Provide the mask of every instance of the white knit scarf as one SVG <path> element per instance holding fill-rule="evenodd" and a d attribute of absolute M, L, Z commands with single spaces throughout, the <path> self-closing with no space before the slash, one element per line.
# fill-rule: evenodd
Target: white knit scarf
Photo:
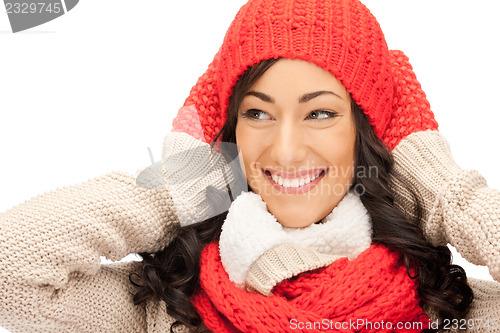
<path fill-rule="evenodd" d="M 320 253 L 347 257 L 352 260 L 371 245 L 371 220 L 358 195 L 352 192 L 348 192 L 331 213 L 324 218 L 324 222 L 320 224 L 313 224 L 304 228 L 290 228 L 282 226 L 267 209 L 265 203 L 259 195 L 252 192 L 246 192 L 237 197 L 232 203 L 223 226 L 219 242 L 219 250 L 222 263 L 232 282 L 243 289 L 250 266 L 263 254 L 277 245 L 288 243 L 297 246 L 314 250 Z"/>

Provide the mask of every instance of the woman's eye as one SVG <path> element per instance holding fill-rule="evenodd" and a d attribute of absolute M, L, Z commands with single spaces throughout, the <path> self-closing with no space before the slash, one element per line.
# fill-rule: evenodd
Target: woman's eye
<path fill-rule="evenodd" d="M 313 111 L 310 113 L 309 113 L 308 117 L 312 118 L 313 120 L 317 120 L 333 118 L 337 116 L 338 114 L 335 112 L 328 111 L 322 110 L 316 110 L 318 111 Z"/>
<path fill-rule="evenodd" d="M 262 118 L 262 117 L 266 117 L 266 114 L 268 119 L 269 117 L 266 112 L 259 110 L 255 109 L 251 109 L 241 114 L 242 116 L 242 117 L 251 119 L 256 120 L 266 120 L 266 118 Z"/>

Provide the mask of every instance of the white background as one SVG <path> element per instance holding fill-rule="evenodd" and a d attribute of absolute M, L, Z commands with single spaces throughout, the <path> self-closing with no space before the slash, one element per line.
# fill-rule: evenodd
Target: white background
<path fill-rule="evenodd" d="M 135 1 L 125 0 L 82 0 L 73 10 L 58 19 L 24 32 L 12 34 L 3 6 L 0 13 L 0 212 L 34 196 L 59 187 L 74 184 L 117 170 L 133 173 L 151 163 L 147 148 L 151 147 L 155 160 L 160 158 L 162 138 L 171 128 L 171 121 L 197 79 L 204 71 L 221 44 L 226 29 L 244 0 Z M 364 0 L 379 20 L 390 48 L 403 50 L 408 55 L 434 111 L 441 131 L 450 142 L 455 159 L 462 167 L 477 169 L 487 178 L 490 186 L 499 189 L 498 156 L 500 109 L 498 98 L 500 94 L 500 55 L 499 40 L 500 26 L 498 1 L 416 0 Z M 464 266 L 470 276 L 491 279 L 486 268 L 478 268 L 456 257 L 456 262 Z"/>

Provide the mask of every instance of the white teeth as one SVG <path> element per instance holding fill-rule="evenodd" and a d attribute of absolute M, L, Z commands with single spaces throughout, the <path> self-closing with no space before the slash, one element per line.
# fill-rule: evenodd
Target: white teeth
<path fill-rule="evenodd" d="M 293 187 L 295 188 L 306 185 L 315 179 L 319 177 L 319 173 L 318 176 L 302 178 L 301 179 L 297 178 L 293 179 L 283 179 L 283 178 L 276 175 L 277 174 L 272 174 L 271 176 L 274 181 L 278 184 L 284 187 Z"/>
<path fill-rule="evenodd" d="M 276 175 L 275 174 L 271 174 L 273 175 L 271 176 L 273 180 L 277 183 L 278 183 L 278 180 Z"/>

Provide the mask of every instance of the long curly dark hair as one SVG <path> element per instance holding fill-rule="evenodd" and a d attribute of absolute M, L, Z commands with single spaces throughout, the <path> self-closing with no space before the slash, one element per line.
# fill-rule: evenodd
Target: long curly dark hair
<path fill-rule="evenodd" d="M 417 279 L 419 284 L 418 292 L 423 308 L 434 309 L 440 319 L 448 319 L 463 318 L 466 313 L 473 298 L 472 289 L 468 286 L 465 272 L 462 267 L 451 264 L 451 253 L 446 246 L 434 246 L 427 242 L 419 225 L 422 216 L 421 201 L 417 189 L 408 184 L 393 169 L 394 162 L 392 154 L 375 134 L 365 114 L 355 101 L 351 100 L 353 117 L 356 129 L 356 168 L 373 169 L 378 171 L 376 177 L 360 177 L 356 175 L 352 186 L 362 186 L 363 192 L 361 199 L 371 217 L 373 230 L 373 242 L 380 243 L 397 250 L 402 254 L 401 263 L 405 265 L 410 276 Z M 154 253 L 139 253 L 143 260 L 142 274 L 137 282 L 133 280 L 133 272 L 130 277 L 131 282 L 140 289 L 134 296 L 134 303 L 139 304 L 153 297 L 165 301 L 168 313 L 176 319 L 175 325 L 183 324 L 196 328 L 202 327 L 202 320 L 189 300 L 199 285 L 199 263 L 202 249 L 208 243 L 219 238 L 222 226 L 227 213 L 222 214 L 195 225 L 180 228 L 177 236 L 164 250 Z M 239 79 L 230 100 L 227 120 L 215 140 L 236 143 L 235 132 L 239 105 L 249 89 L 258 78 L 279 59 L 269 59 L 250 67 Z M 395 178 L 403 183 L 413 195 L 415 204 L 411 215 L 406 215 L 395 206 L 393 190 L 390 185 Z M 209 187 L 207 195 L 214 196 L 218 193 Z M 417 276 L 410 275 L 410 267 L 416 268 Z M 437 330 L 426 330 L 426 332 L 439 332 L 441 328 Z"/>

